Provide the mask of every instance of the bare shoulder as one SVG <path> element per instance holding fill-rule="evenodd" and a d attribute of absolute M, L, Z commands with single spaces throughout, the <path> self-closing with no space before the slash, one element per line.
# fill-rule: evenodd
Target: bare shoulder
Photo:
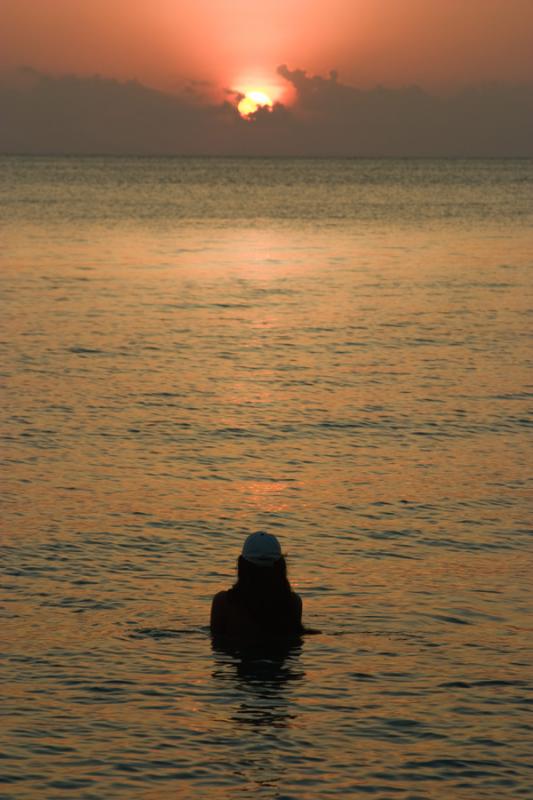
<path fill-rule="evenodd" d="M 213 598 L 211 606 L 210 625 L 211 631 L 214 633 L 224 633 L 227 622 L 227 591 L 219 591 Z"/>
<path fill-rule="evenodd" d="M 292 593 L 292 598 L 294 613 L 300 627 L 300 632 L 306 634 L 319 634 L 323 632 L 318 629 L 313 628 L 303 625 L 302 620 L 302 607 L 303 605 L 301 597 L 297 593 Z"/>
<path fill-rule="evenodd" d="M 222 590 L 217 593 L 213 598 L 212 603 L 213 606 L 219 606 L 224 605 L 227 601 L 227 596 L 228 592 L 226 590 Z"/>
<path fill-rule="evenodd" d="M 301 597 L 297 593 L 293 592 L 291 594 L 291 599 L 293 612 L 298 622 L 301 623 L 302 613 L 302 609 L 303 605 Z"/>

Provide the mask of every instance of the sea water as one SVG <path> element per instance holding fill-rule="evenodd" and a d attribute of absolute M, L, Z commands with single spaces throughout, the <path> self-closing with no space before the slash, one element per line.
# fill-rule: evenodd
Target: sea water
<path fill-rule="evenodd" d="M 529 343 L 533 204 L 533 161 L 0 158 L 2 426 L 2 705 L 0 797 L 9 800 L 145 798 L 397 798 L 401 800 L 533 798 L 530 448 L 532 379 Z M 323 632 L 274 651 L 225 650 L 212 646 L 207 625 L 211 596 L 234 581 L 236 560 L 245 535 L 259 528 L 277 534 L 288 559 L 291 582 L 304 600 L 304 622 Z"/>

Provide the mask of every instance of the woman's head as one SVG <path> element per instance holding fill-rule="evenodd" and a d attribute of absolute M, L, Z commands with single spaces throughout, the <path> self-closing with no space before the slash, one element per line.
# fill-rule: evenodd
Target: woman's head
<path fill-rule="evenodd" d="M 290 585 L 287 579 L 287 570 L 285 558 L 282 554 L 280 544 L 276 537 L 263 531 L 259 531 L 247 537 L 237 563 L 238 580 L 234 587 L 237 594 L 252 603 L 260 605 L 274 603 L 289 596 L 291 591 Z"/>
<path fill-rule="evenodd" d="M 238 585 L 241 590 L 250 595 L 272 595 L 285 594 L 290 588 L 287 577 L 286 561 L 282 554 L 280 544 L 276 537 L 263 531 L 257 531 L 247 537 L 243 545 L 242 552 L 238 560 Z"/>

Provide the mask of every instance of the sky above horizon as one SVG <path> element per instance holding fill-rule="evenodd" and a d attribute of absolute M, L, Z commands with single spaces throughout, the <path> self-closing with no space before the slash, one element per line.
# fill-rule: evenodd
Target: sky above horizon
<path fill-rule="evenodd" d="M 379 85 L 392 89 L 389 106 L 405 101 L 405 87 L 420 86 L 425 92 L 445 98 L 471 87 L 500 86 L 506 92 L 533 83 L 533 0 L 309 0 L 136 0 L 0 0 L 0 83 L 5 87 L 21 67 L 28 67 L 55 82 L 56 90 L 66 91 L 65 75 L 74 77 L 88 91 L 89 79 L 97 74 L 109 82 L 135 80 L 149 88 L 176 95 L 190 118 L 191 106 L 213 107 L 236 99 L 227 90 L 262 89 L 283 106 L 285 123 L 306 106 L 308 112 L 312 93 L 326 102 L 323 106 L 314 101 L 313 114 L 320 108 L 334 124 L 333 106 L 344 105 L 339 123 L 361 98 L 353 92 L 357 89 L 370 93 Z M 0 148 L 11 152 L 17 130 L 14 126 L 7 139 L 0 134 Z M 41 102 L 42 126 L 47 127 L 47 94 Z M 399 109 L 399 119 L 412 112 L 412 96 L 404 110 Z M 494 107 L 495 119 L 509 103 Z M 327 148 L 337 152 L 331 134 Z M 11 114 L 13 103 L 2 96 Z M 38 150 L 37 132 L 32 141 Z M 331 70 L 339 77 L 331 82 Z M 32 124 L 41 126 L 32 116 Z"/>
<path fill-rule="evenodd" d="M 525 82 L 533 79 L 533 0 L 358 0 L 154 0 L 132 3 L 126 0 L 0 0 L 0 69 L 28 66 L 53 74 L 100 75 L 122 79 L 134 78 L 153 87 L 168 89 L 190 80 L 208 81 L 217 86 L 236 88 L 244 82 L 276 83 L 275 68 L 283 63 L 318 74 L 335 68 L 349 84 L 364 88 L 380 84 L 394 87 L 416 84 L 433 91 L 489 82 Z"/>

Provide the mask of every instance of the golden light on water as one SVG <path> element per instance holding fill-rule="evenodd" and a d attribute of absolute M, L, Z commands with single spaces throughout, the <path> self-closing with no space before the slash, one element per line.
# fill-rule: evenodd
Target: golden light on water
<path fill-rule="evenodd" d="M 349 797 L 353 787 L 406 795 L 423 786 L 431 797 L 485 797 L 495 785 L 500 800 L 526 795 L 530 782 L 522 735 L 528 712 L 531 563 L 527 527 L 528 404 L 527 293 L 531 247 L 525 165 L 512 162 L 430 162 L 415 181 L 411 163 L 376 161 L 373 165 L 325 160 L 50 159 L 34 161 L 5 159 L 8 190 L 0 263 L 9 301 L 3 315 L 6 368 L 2 432 L 6 463 L 3 564 L 10 585 L 2 616 L 6 686 L 2 729 L 9 742 L 5 767 L 22 794 L 44 800 L 53 786 L 106 796 L 105 783 L 118 787 L 115 798 L 172 796 L 178 789 L 222 800 L 229 795 L 326 793 Z M 235 581 L 236 563 L 246 534 L 258 528 L 275 532 L 287 557 L 291 585 L 302 594 L 304 624 L 323 633 L 270 651 L 218 647 L 207 635 L 211 597 Z M 249 75 L 237 93 L 241 101 L 252 86 L 281 103 L 276 87 Z M 40 209 L 20 204 L 20 191 L 42 199 Z M 506 224 L 487 222 L 483 196 Z"/>

